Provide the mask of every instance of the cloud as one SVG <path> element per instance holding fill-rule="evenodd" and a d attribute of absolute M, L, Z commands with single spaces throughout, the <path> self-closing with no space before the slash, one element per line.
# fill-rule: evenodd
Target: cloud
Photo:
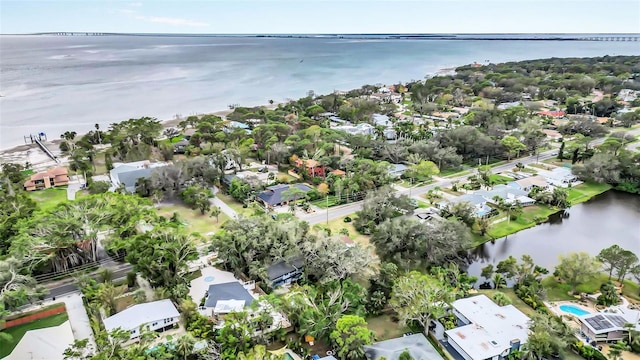
<path fill-rule="evenodd" d="M 131 7 L 140 7 L 144 5 L 140 2 L 134 2 L 126 4 Z"/>
<path fill-rule="evenodd" d="M 143 21 L 148 22 L 158 23 L 170 25 L 180 26 L 199 27 L 207 27 L 211 24 L 204 22 L 198 21 L 181 18 L 168 17 L 150 16 L 141 14 L 134 10 L 130 9 L 118 9 L 117 12 L 118 12 L 132 18 Z"/>

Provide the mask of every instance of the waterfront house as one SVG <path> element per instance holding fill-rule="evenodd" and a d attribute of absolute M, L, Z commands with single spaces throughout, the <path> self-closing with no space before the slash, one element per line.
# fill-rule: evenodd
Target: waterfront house
<path fill-rule="evenodd" d="M 241 311 L 252 303 L 255 299 L 249 291 L 255 287 L 255 283 L 253 281 L 242 284 L 238 281 L 232 281 L 230 282 L 210 285 L 207 291 L 204 307 L 209 316 L 213 315 L 226 314 L 235 311 Z"/>
<path fill-rule="evenodd" d="M 119 186 L 123 186 L 127 192 L 132 193 L 135 191 L 135 186 L 138 179 L 145 178 L 150 178 L 154 169 L 159 167 L 166 166 L 166 163 L 153 163 L 149 161 L 138 161 L 140 162 L 122 163 L 113 163 L 114 168 L 109 173 L 113 188 L 118 188 Z"/>
<path fill-rule="evenodd" d="M 475 194 L 483 197 L 487 202 L 492 204 L 496 204 L 495 197 L 501 198 L 505 203 L 510 204 L 516 203 L 516 202 L 525 207 L 527 206 L 531 206 L 535 204 L 535 199 L 528 197 L 528 192 L 517 188 L 504 185 L 496 185 L 490 190 L 480 190 L 475 192 Z"/>
<path fill-rule="evenodd" d="M 118 313 L 102 320 L 107 333 L 119 328 L 130 333 L 130 339 L 136 339 L 140 337 L 141 333 L 141 328 L 146 328 L 150 331 L 161 332 L 172 328 L 178 323 L 180 316 L 178 311 L 170 299 L 166 299 L 152 302 L 134 305 Z"/>
<path fill-rule="evenodd" d="M 567 186 L 567 185 L 578 181 L 578 177 L 572 173 L 570 168 L 562 167 L 557 167 L 552 170 L 544 173 L 544 175 L 547 179 L 549 183 L 553 185 L 562 186 Z"/>
<path fill-rule="evenodd" d="M 436 207 L 441 210 L 446 209 L 449 205 L 461 202 L 465 202 L 471 204 L 475 209 L 475 216 L 478 218 L 483 218 L 489 216 L 494 210 L 487 205 L 487 200 L 483 197 L 478 195 L 472 194 L 466 194 L 447 201 L 443 201 L 436 204 Z"/>
<path fill-rule="evenodd" d="M 499 306 L 485 295 L 480 295 L 457 300 L 451 304 L 451 310 L 462 326 L 445 331 L 446 341 L 462 358 L 469 360 L 498 360 L 505 359 L 513 351 L 518 351 L 528 338 L 529 324 L 530 320 L 527 316 L 512 305 Z"/>
<path fill-rule="evenodd" d="M 60 186 L 68 185 L 69 181 L 68 172 L 67 168 L 63 167 L 57 167 L 45 171 L 34 174 L 32 174 L 28 180 L 24 182 L 23 186 L 26 191 L 31 191 L 48 188 Z"/>
<path fill-rule="evenodd" d="M 368 360 L 377 360 L 383 358 L 387 360 L 399 360 L 402 353 L 408 352 L 412 359 L 429 360 L 442 360 L 443 358 L 438 351 L 428 340 L 424 334 L 413 334 L 401 337 L 378 342 L 371 345 L 364 346 L 365 355 Z"/>
<path fill-rule="evenodd" d="M 306 193 L 312 190 L 312 188 L 305 184 L 295 184 L 291 185 L 285 184 L 280 184 L 278 185 L 270 186 L 264 191 L 258 194 L 256 200 L 267 209 L 271 209 L 274 207 L 284 205 L 291 201 L 299 200 L 304 197 Z M 293 187 L 295 187 L 305 193 L 291 195 L 283 194 L 284 192 Z"/>
<path fill-rule="evenodd" d="M 524 191 L 529 192 L 535 187 L 536 187 L 542 190 L 545 190 L 549 188 L 549 185 L 545 177 L 538 175 L 534 176 L 521 179 L 506 184 L 510 187 Z"/>
<path fill-rule="evenodd" d="M 631 316 L 624 317 L 625 313 L 606 313 L 602 312 L 585 315 L 578 318 L 581 325 L 580 330 L 588 342 L 614 342 L 627 339 L 629 330 L 624 325 L 628 323 L 633 324 L 637 324 L 639 314 L 635 316 L 630 313 Z M 636 330 L 640 330 L 640 325 L 636 325 Z"/>
<path fill-rule="evenodd" d="M 267 268 L 267 276 L 273 288 L 275 288 L 283 285 L 287 285 L 300 279 L 304 270 L 304 262 L 303 258 L 297 257 L 287 261 L 283 260 L 277 261 Z"/>

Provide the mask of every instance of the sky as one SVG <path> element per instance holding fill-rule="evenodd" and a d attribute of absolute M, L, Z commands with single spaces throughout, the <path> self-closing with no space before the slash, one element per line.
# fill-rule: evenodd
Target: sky
<path fill-rule="evenodd" d="M 309 33 L 313 34 L 386 33 L 640 33 L 640 0 L 382 0 L 172 0 L 121 1 L 117 0 L 0 0 L 0 34 L 12 34 L 65 31 L 75 32 L 169 33 L 257 34 Z"/>

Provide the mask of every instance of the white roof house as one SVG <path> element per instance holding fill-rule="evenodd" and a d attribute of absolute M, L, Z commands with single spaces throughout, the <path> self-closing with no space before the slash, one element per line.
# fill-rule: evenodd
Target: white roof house
<path fill-rule="evenodd" d="M 512 305 L 499 306 L 485 295 L 480 295 L 458 300 L 452 303 L 453 313 L 466 325 L 446 331 L 449 344 L 464 358 L 470 360 L 480 360 L 505 357 L 513 350 L 519 349 L 528 339 L 528 325 L 530 320 L 527 316 Z"/>
<path fill-rule="evenodd" d="M 624 325 L 629 324 L 635 325 L 635 330 L 640 331 L 640 311 L 621 306 L 614 312 L 602 312 L 585 315 L 578 318 L 581 324 L 581 331 L 588 337 L 589 341 L 594 341 L 598 342 L 605 341 L 609 342 L 627 339 L 629 335 L 629 329 Z"/>
<path fill-rule="evenodd" d="M 148 326 L 150 331 L 172 327 L 176 323 L 179 321 L 180 314 L 170 299 L 166 299 L 152 302 L 134 305 L 114 315 L 103 320 L 104 326 L 108 333 L 118 328 L 130 332 L 132 339 L 140 336 L 140 328 L 144 326 Z"/>

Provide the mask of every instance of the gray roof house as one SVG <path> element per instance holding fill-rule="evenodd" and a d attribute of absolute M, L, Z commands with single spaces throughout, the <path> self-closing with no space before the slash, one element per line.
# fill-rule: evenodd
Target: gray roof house
<path fill-rule="evenodd" d="M 423 334 L 415 334 L 398 338 L 378 342 L 371 345 L 364 346 L 365 355 L 368 360 L 377 360 L 383 357 L 387 360 L 398 360 L 403 352 L 408 351 L 412 358 L 416 360 L 442 360 L 443 358 Z"/>
<path fill-rule="evenodd" d="M 481 218 L 489 215 L 494 210 L 487 205 L 487 199 L 482 196 L 475 194 L 466 194 L 447 201 L 443 201 L 436 204 L 437 208 L 441 209 L 445 209 L 449 204 L 454 204 L 464 202 L 471 204 L 475 209 L 475 216 Z"/>
<path fill-rule="evenodd" d="M 408 168 L 406 165 L 402 164 L 391 164 L 389 172 L 389 175 L 396 178 L 400 177 L 405 173 Z"/>
<path fill-rule="evenodd" d="M 180 315 L 170 299 L 166 299 L 152 302 L 134 305 L 114 315 L 104 319 L 103 323 L 107 331 L 110 332 L 118 328 L 129 332 L 131 340 L 141 336 L 140 327 L 148 327 L 148 331 L 160 331 L 171 328 L 179 321 Z"/>
<path fill-rule="evenodd" d="M 207 291 L 205 305 L 206 308 L 213 308 L 214 314 L 221 314 L 228 313 L 232 311 L 240 311 L 245 307 L 250 305 L 254 301 L 254 297 L 250 293 L 239 281 L 233 281 L 232 282 L 210 285 Z"/>
<path fill-rule="evenodd" d="M 131 193 L 135 191 L 135 185 L 138 179 L 143 178 L 150 178 L 152 173 L 155 168 L 165 166 L 165 163 L 152 163 L 148 161 L 139 161 L 141 162 L 127 163 L 115 163 L 113 168 L 109 173 L 113 188 L 117 188 L 123 184 L 127 192 Z"/>
<path fill-rule="evenodd" d="M 306 193 L 312 190 L 312 188 L 305 184 L 295 184 L 291 185 L 285 184 L 280 184 L 272 186 L 266 188 L 266 190 L 262 192 L 257 195 L 257 200 L 263 203 L 264 207 L 272 207 L 282 205 L 287 203 L 288 201 L 301 199 L 303 197 L 302 195 L 296 196 L 290 198 L 282 194 L 291 187 L 294 187 Z"/>
<path fill-rule="evenodd" d="M 503 199 L 506 203 L 514 203 L 517 201 L 523 206 L 530 206 L 535 204 L 535 200 L 529 197 L 528 196 L 528 192 L 517 188 L 505 185 L 496 185 L 490 190 L 480 190 L 475 192 L 475 194 L 483 197 L 487 202 L 491 203 L 495 203 L 494 197 L 499 197 Z"/>
<path fill-rule="evenodd" d="M 389 127 L 393 125 L 393 123 L 392 123 L 387 115 L 377 114 L 373 114 L 372 117 L 372 121 L 374 125 L 379 126 Z"/>
<path fill-rule="evenodd" d="M 267 275 L 274 288 L 280 286 L 285 285 L 298 280 L 301 277 L 304 270 L 304 259 L 301 257 L 286 261 L 282 260 L 274 263 L 267 268 Z"/>

